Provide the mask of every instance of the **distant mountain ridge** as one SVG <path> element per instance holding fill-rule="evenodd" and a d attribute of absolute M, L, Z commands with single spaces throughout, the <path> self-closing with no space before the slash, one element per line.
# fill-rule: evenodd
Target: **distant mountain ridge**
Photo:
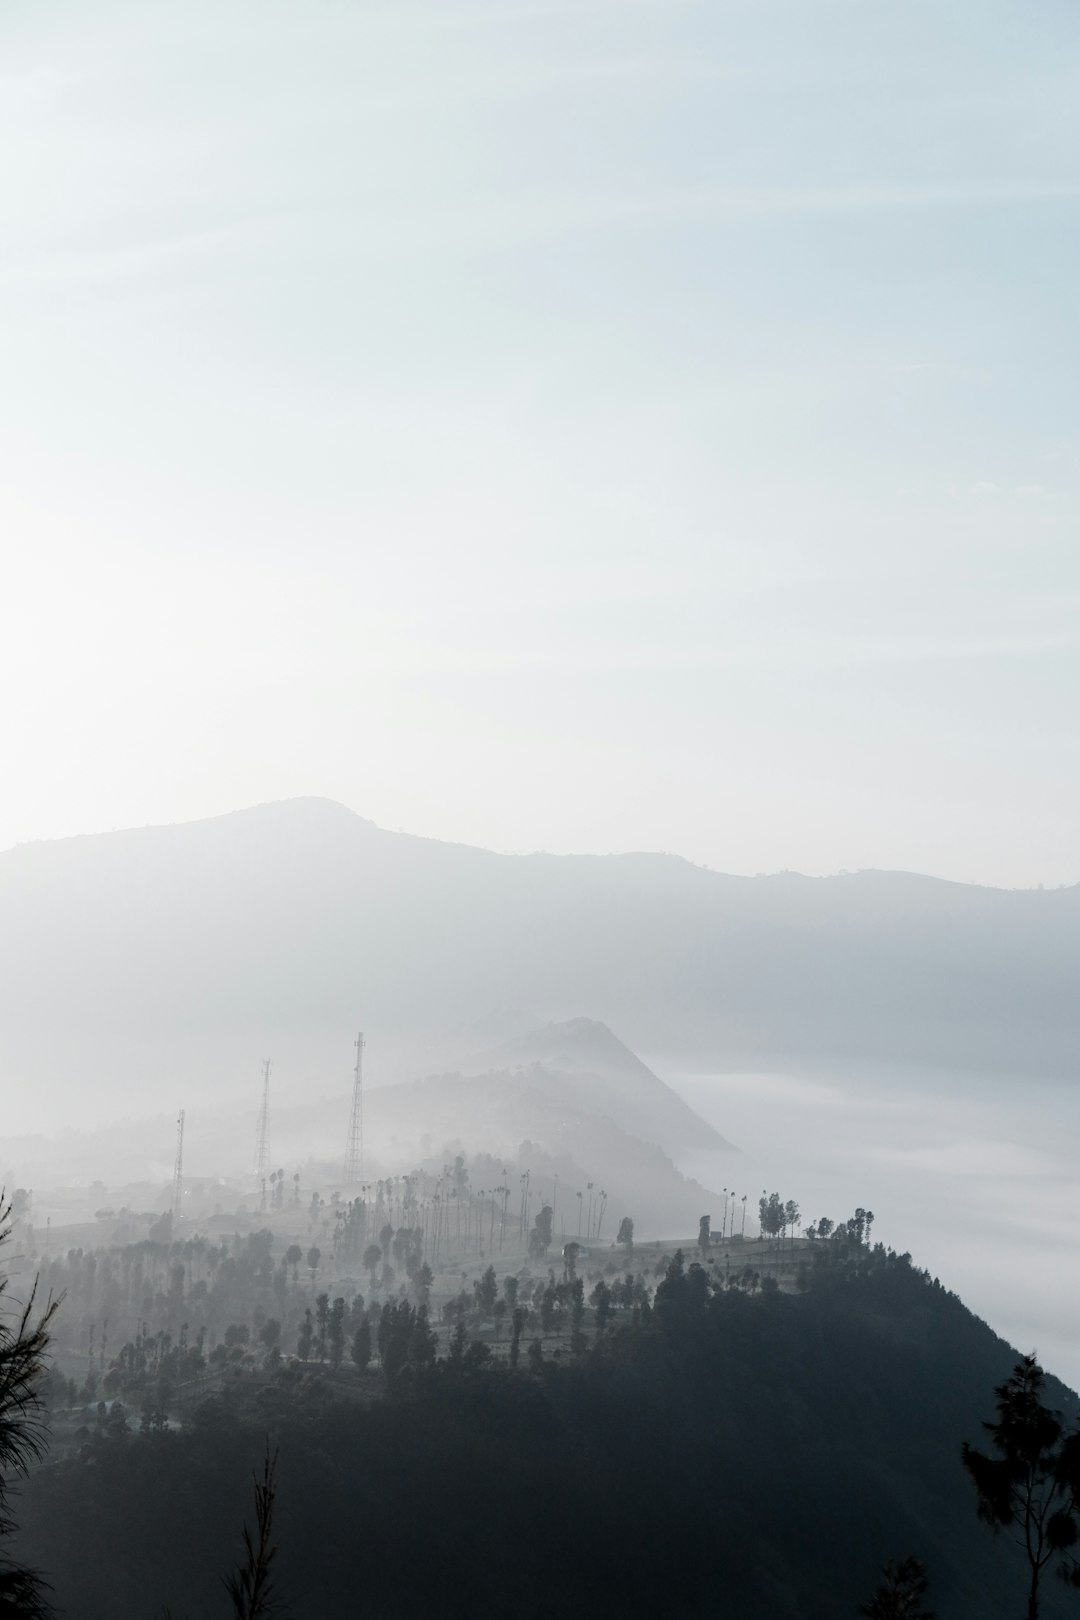
<path fill-rule="evenodd" d="M 270 1047 L 325 1087 L 347 1074 L 348 1046 L 359 1022 L 380 1033 L 372 1052 L 423 1040 L 428 1050 L 496 1005 L 533 1008 L 541 1019 L 566 1020 L 585 1011 L 617 1029 L 634 1048 L 733 1066 L 810 1058 L 875 1059 L 1071 1077 L 1080 1034 L 1080 889 L 1011 892 L 881 871 L 828 878 L 723 876 L 666 855 L 513 856 L 386 831 L 329 800 L 301 799 L 241 811 L 215 820 L 19 846 L 0 855 L 0 1084 L 50 1086 L 57 1101 L 89 1094 L 143 1104 L 151 1094 L 172 1099 L 198 1079 L 229 1086 Z M 394 1073 L 417 1072 L 412 1050 Z"/>

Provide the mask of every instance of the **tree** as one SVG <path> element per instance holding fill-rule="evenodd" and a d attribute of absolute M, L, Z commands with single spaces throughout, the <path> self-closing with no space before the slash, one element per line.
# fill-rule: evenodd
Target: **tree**
<path fill-rule="evenodd" d="M 378 1244 L 371 1244 L 365 1250 L 363 1256 L 363 1264 L 370 1270 L 372 1287 L 376 1286 L 378 1268 L 383 1264 L 383 1250 Z"/>
<path fill-rule="evenodd" d="M 509 1351 L 509 1364 L 512 1370 L 516 1369 L 519 1361 L 521 1336 L 526 1320 L 526 1312 L 523 1307 L 518 1306 L 513 1309 L 512 1326 L 512 1333 Z"/>
<path fill-rule="evenodd" d="M 621 1221 L 617 1233 L 616 1241 L 625 1246 L 628 1253 L 633 1250 L 634 1224 L 632 1217 L 624 1216 Z"/>
<path fill-rule="evenodd" d="M 498 1285 L 494 1268 L 489 1264 L 476 1287 L 476 1300 L 480 1311 L 485 1317 L 491 1315 L 498 1296 Z"/>
<path fill-rule="evenodd" d="M 785 1223 L 785 1206 L 775 1191 L 767 1195 L 763 1194 L 759 1201 L 759 1222 L 762 1236 L 779 1237 Z"/>
<path fill-rule="evenodd" d="M 429 1323 L 427 1307 L 421 1304 L 415 1313 L 413 1321 L 408 1354 L 410 1362 L 414 1368 L 421 1370 L 434 1366 L 437 1353 L 437 1338 Z"/>
<path fill-rule="evenodd" d="M 430 1293 L 434 1280 L 434 1274 L 429 1264 L 423 1262 L 415 1273 L 413 1280 L 414 1288 L 419 1305 L 426 1307 L 430 1299 Z"/>
<path fill-rule="evenodd" d="M 711 1217 L 707 1214 L 700 1217 L 699 1223 L 698 1246 L 700 1251 L 704 1254 L 708 1252 L 711 1239 L 710 1235 Z"/>
<path fill-rule="evenodd" d="M 330 1364 L 335 1371 L 339 1368 L 344 1357 L 345 1337 L 345 1299 L 339 1295 L 334 1301 L 330 1310 L 327 1334 L 327 1341 Z"/>
<path fill-rule="evenodd" d="M 977 1491 L 979 1517 L 996 1532 L 1006 1528 L 1025 1554 L 1029 1568 L 1027 1620 L 1038 1620 L 1040 1579 L 1047 1566 L 1059 1559 L 1066 1575 L 1075 1579 L 1073 1570 L 1065 1567 L 1065 1557 L 1080 1535 L 1080 1431 L 1066 1436 L 1059 1416 L 1041 1402 L 1045 1374 L 1032 1354 L 1018 1361 L 1009 1379 L 996 1389 L 997 1418 L 984 1424 L 998 1456 L 984 1454 L 964 1442 L 961 1459 Z"/>
<path fill-rule="evenodd" d="M 467 1344 L 467 1336 L 463 1318 L 459 1316 L 449 1344 L 448 1361 L 451 1366 L 458 1367 L 463 1363 Z"/>
<path fill-rule="evenodd" d="M 586 1348 L 586 1340 L 584 1332 L 585 1305 L 584 1300 L 584 1283 L 580 1277 L 575 1277 L 571 1288 L 571 1352 L 576 1355 L 582 1355 Z"/>
<path fill-rule="evenodd" d="M 544 1291 L 541 1297 L 540 1310 L 541 1329 L 544 1335 L 558 1330 L 561 1323 L 562 1314 L 559 1309 L 558 1296 L 553 1280 Z"/>
<path fill-rule="evenodd" d="M 46 1376 L 46 1355 L 50 1340 L 50 1324 L 61 1301 L 49 1300 L 35 1320 L 36 1281 L 25 1304 L 10 1317 L 3 1308 L 9 1280 L 0 1273 L 0 1535 L 8 1535 L 16 1528 L 10 1505 L 10 1475 L 28 1473 L 31 1464 L 45 1455 L 46 1437 L 42 1417 L 42 1385 Z M 0 1613 L 44 1617 L 51 1613 L 45 1598 L 46 1583 L 39 1574 L 0 1555 Z M 0 1195 L 0 1248 L 10 1237 L 12 1229 L 12 1206 Z"/>
<path fill-rule="evenodd" d="M 256 1531 L 254 1540 L 245 1523 L 243 1530 L 245 1553 L 244 1560 L 235 1573 L 226 1578 L 225 1584 L 231 1600 L 234 1620 L 267 1620 L 274 1611 L 275 1605 L 271 1567 L 278 1549 L 271 1539 L 276 1486 L 274 1478 L 278 1453 L 271 1454 L 268 1446 L 261 1479 L 254 1475 Z"/>
<path fill-rule="evenodd" d="M 259 1340 L 264 1346 L 266 1366 L 270 1367 L 275 1366 L 280 1359 L 281 1324 L 277 1319 L 269 1318 L 259 1331 Z"/>
<path fill-rule="evenodd" d="M 529 1238 L 529 1254 L 534 1258 L 539 1258 L 546 1254 L 551 1245 L 553 1233 L 553 1211 L 551 1206 L 545 1204 L 536 1216 L 533 1229 Z"/>
<path fill-rule="evenodd" d="M 321 1364 L 326 1358 L 327 1353 L 330 1316 L 330 1305 L 327 1293 L 321 1293 L 316 1300 L 314 1349 L 316 1358 Z"/>
<path fill-rule="evenodd" d="M 612 1303 L 612 1292 L 605 1280 L 601 1278 L 594 1287 L 590 1296 L 594 1309 L 598 1336 L 602 1334 L 611 1315 Z"/>
<path fill-rule="evenodd" d="M 388 1301 L 383 1308 L 380 1324 L 380 1350 L 385 1375 L 388 1383 L 392 1384 L 412 1360 L 413 1337 L 418 1315 L 405 1299 L 395 1304 Z"/>
<path fill-rule="evenodd" d="M 354 1334 L 350 1354 L 353 1361 L 359 1372 L 363 1373 L 370 1363 L 372 1356 L 372 1341 L 370 1323 L 365 1315 L 361 1320 Z"/>
<path fill-rule="evenodd" d="M 927 1590 L 927 1581 L 924 1567 L 916 1558 L 910 1556 L 902 1560 L 886 1563 L 883 1572 L 884 1580 L 867 1604 L 863 1605 L 860 1613 L 869 1620 L 934 1620 L 932 1612 L 921 1605 Z"/>
<path fill-rule="evenodd" d="M 306 1307 L 303 1320 L 298 1332 L 297 1351 L 300 1360 L 307 1361 L 310 1357 L 315 1334 L 311 1309 Z"/>

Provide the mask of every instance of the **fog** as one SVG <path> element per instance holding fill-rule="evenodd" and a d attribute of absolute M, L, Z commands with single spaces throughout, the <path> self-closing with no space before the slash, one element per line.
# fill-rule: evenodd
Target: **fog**
<path fill-rule="evenodd" d="M 392 1085 L 378 1083 L 378 1048 L 363 1102 L 368 1181 L 424 1171 L 435 1180 L 457 1153 L 492 1161 L 513 1184 L 531 1171 L 533 1208 L 556 1197 L 556 1229 L 566 1239 L 577 1235 L 576 1196 L 591 1180 L 611 1198 L 609 1241 L 625 1214 L 634 1217 L 639 1237 L 691 1244 L 700 1214 L 721 1222 L 727 1198 L 747 1195 L 751 1236 L 757 1232 L 757 1201 L 763 1190 L 797 1200 L 803 1221 L 846 1216 L 858 1205 L 874 1209 L 877 1237 L 911 1255 L 1019 1349 L 1035 1349 L 1065 1381 L 1080 1386 L 1080 1190 L 1074 1168 L 1080 1151 L 1080 1106 L 1071 1087 L 1060 1082 L 822 1059 L 778 1069 L 692 1071 L 668 1053 L 640 1062 L 606 1026 L 586 1019 L 544 1026 L 522 1013 L 506 1012 L 490 1024 L 527 1023 L 526 1031 L 479 1052 L 449 1051 L 440 1070 Z M 160 1214 L 169 1207 L 176 1116 L 160 1113 L 56 1132 L 38 1107 L 39 1133 L 0 1136 L 0 1168 L 11 1185 L 33 1185 L 39 1241 L 46 1219 L 58 1230 L 54 1245 L 91 1237 L 95 1208 L 128 1206 Z M 218 1228 L 237 1213 L 249 1227 L 261 1205 L 251 1166 L 258 1096 L 256 1075 L 250 1075 L 243 1102 L 187 1108 L 185 1174 L 191 1231 L 211 1217 Z M 271 1159 L 302 1180 L 305 1205 L 313 1189 L 350 1191 L 341 1170 L 351 1096 L 342 1088 L 310 1101 L 310 1081 L 279 1063 L 274 1070 Z M 92 1240 L 110 1242 L 114 1230 L 105 1222 Z"/>
<path fill-rule="evenodd" d="M 1080 1387 L 1080 1105 L 1074 1086 L 1027 1080 L 1022 1087 L 996 1076 L 839 1063 L 828 1067 L 793 1067 L 782 1072 L 666 1074 L 688 1102 L 740 1144 L 738 1177 L 758 1193 L 764 1186 L 798 1198 L 805 1218 L 842 1214 L 859 1203 L 874 1210 L 881 1239 L 906 1250 L 1021 1350 L 1036 1350 L 1074 1388 Z M 678 1156 L 683 1168 L 711 1184 L 730 1167 L 707 1153 Z"/>

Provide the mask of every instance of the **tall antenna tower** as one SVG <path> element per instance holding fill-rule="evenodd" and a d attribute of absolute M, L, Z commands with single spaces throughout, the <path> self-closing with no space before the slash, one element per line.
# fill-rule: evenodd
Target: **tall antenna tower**
<path fill-rule="evenodd" d="M 265 1059 L 263 1065 L 263 1092 L 261 1108 L 257 1129 L 254 1163 L 254 1173 L 260 1180 L 266 1177 L 269 1168 L 270 1152 L 269 1127 L 270 1117 L 270 1082 L 271 1060 Z"/>
<path fill-rule="evenodd" d="M 177 1121 L 177 1136 L 173 1183 L 172 1206 L 173 1228 L 175 1237 L 176 1228 L 182 1214 L 183 1180 L 183 1144 L 185 1113 L 181 1107 Z"/>
<path fill-rule="evenodd" d="M 354 1073 L 354 1083 L 344 1173 L 344 1179 L 347 1184 L 363 1183 L 364 1167 L 362 1081 L 362 1061 L 365 1039 L 361 1031 L 354 1042 L 357 1055 Z"/>

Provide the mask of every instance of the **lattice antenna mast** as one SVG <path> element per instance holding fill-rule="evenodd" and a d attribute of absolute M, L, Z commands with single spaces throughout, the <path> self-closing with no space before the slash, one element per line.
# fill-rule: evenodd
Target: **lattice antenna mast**
<path fill-rule="evenodd" d="M 271 1059 L 265 1059 L 263 1065 L 263 1090 L 261 1107 L 257 1129 L 254 1162 L 254 1174 L 260 1180 L 265 1178 L 269 1170 L 270 1152 L 270 1083 Z"/>
<path fill-rule="evenodd" d="M 357 1053 L 354 1074 L 354 1083 L 344 1173 L 344 1179 L 347 1184 L 363 1183 L 364 1167 L 363 1112 L 363 1074 L 362 1063 L 365 1044 L 364 1034 L 360 1031 L 354 1044 Z"/>
<path fill-rule="evenodd" d="M 183 1182 L 183 1145 L 185 1114 L 184 1109 L 180 1108 L 177 1121 L 177 1135 L 172 1197 L 172 1212 L 174 1232 L 182 1214 Z"/>

